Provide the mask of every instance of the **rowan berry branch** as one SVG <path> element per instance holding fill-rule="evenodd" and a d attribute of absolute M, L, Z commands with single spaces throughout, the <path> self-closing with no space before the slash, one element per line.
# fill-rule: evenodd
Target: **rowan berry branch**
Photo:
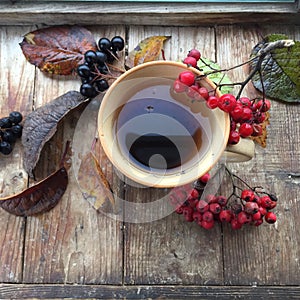
<path fill-rule="evenodd" d="M 265 99 L 265 90 L 263 82 L 262 73 L 261 71 L 262 63 L 266 56 L 273 50 L 281 48 L 290 47 L 294 45 L 294 40 L 278 40 L 278 41 L 267 43 L 264 48 L 260 49 L 257 54 L 257 55 L 253 57 L 246 61 L 232 67 L 223 69 L 218 69 L 214 68 L 208 64 L 202 59 L 200 59 L 204 65 L 208 67 L 213 70 L 202 75 L 197 76 L 197 79 L 201 79 L 204 76 L 208 76 L 213 74 L 222 72 L 225 73 L 237 68 L 241 67 L 254 61 L 257 60 L 255 67 L 244 81 L 240 82 L 232 83 L 216 84 L 220 90 L 223 86 L 235 86 L 239 84 L 240 88 L 236 96 L 237 99 L 239 99 L 244 89 L 249 82 L 254 76 L 258 71 L 262 86 L 263 99 Z"/>

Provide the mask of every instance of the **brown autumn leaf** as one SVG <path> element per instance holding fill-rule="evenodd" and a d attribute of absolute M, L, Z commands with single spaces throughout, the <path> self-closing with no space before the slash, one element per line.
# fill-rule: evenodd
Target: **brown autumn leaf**
<path fill-rule="evenodd" d="M 163 45 L 164 41 L 165 41 L 171 37 L 163 36 L 151 36 L 141 41 L 129 54 L 126 60 L 126 67 L 131 68 L 138 65 L 143 63 L 152 61 L 157 60 L 162 50 Z"/>
<path fill-rule="evenodd" d="M 262 129 L 262 135 L 254 137 L 252 135 L 250 138 L 259 145 L 264 148 L 266 148 L 267 144 L 267 125 L 271 124 L 270 123 L 269 118 L 270 120 L 270 113 L 268 112 L 266 112 L 266 117 L 263 123 L 261 123 Z"/>
<path fill-rule="evenodd" d="M 79 64 L 83 63 L 84 57 L 84 53 L 88 50 L 96 50 L 97 46 L 94 38 L 90 31 L 82 27 L 76 26 L 54 26 L 33 31 L 26 34 L 23 40 L 20 44 L 23 53 L 28 61 L 32 64 L 38 67 L 41 71 L 52 74 L 59 75 L 71 75 L 76 69 Z"/>
<path fill-rule="evenodd" d="M 48 103 L 38 108 L 25 117 L 22 135 L 22 143 L 24 147 L 23 159 L 24 168 L 29 175 L 29 176 L 33 177 L 33 171 L 39 159 L 43 147 L 46 142 L 49 141 L 56 132 L 58 123 L 62 120 L 64 116 L 84 102 L 88 100 L 77 91 L 69 91 Z"/>
<path fill-rule="evenodd" d="M 67 187 L 68 183 L 68 175 L 65 167 L 61 167 L 60 169 L 50 175 L 46 178 L 35 185 L 17 194 L 3 198 L 0 198 L 0 205 L 3 209 L 12 214 L 19 216 L 30 216 L 46 212 L 53 208 L 59 201 L 63 195 Z"/>
<path fill-rule="evenodd" d="M 106 212 L 113 212 L 115 209 L 115 200 L 109 184 L 103 172 L 102 171 L 98 161 L 94 154 L 90 151 L 83 157 L 80 166 L 78 173 L 77 179 L 79 183 L 82 192 L 84 196 L 92 205 L 96 210 L 100 210 Z"/>

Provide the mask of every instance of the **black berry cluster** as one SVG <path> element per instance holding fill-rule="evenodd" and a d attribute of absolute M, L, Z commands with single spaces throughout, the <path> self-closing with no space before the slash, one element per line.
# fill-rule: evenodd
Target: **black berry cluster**
<path fill-rule="evenodd" d="M 4 117 L 0 119 L 0 153 L 7 155 L 11 153 L 13 149 L 13 146 L 17 139 L 21 137 L 23 128 L 21 124 L 20 124 L 23 118 L 21 113 L 16 111 L 14 111 L 10 113 L 8 117 Z"/>
<path fill-rule="evenodd" d="M 252 188 L 242 181 L 247 187 L 241 188 L 233 184 L 233 193 L 228 197 L 221 195 L 214 195 L 210 194 L 202 199 L 202 192 L 211 175 L 207 173 L 200 178 L 195 184 L 194 188 L 186 188 L 180 187 L 173 189 L 170 197 L 170 201 L 178 214 L 182 214 L 187 222 L 195 222 L 204 229 L 212 229 L 217 222 L 225 223 L 229 223 L 232 229 L 239 229 L 247 224 L 255 226 L 259 226 L 265 222 L 271 224 L 275 223 L 277 219 L 276 215 L 271 210 L 277 206 L 277 198 L 275 195 L 260 191 L 256 188 Z M 230 173 L 234 177 L 241 179 L 234 174 Z"/>
<path fill-rule="evenodd" d="M 108 64 L 112 64 L 114 60 L 118 58 L 118 52 L 123 50 L 125 45 L 123 38 L 119 36 L 114 36 L 111 40 L 105 37 L 99 39 L 98 44 L 98 51 L 88 50 L 84 55 L 84 63 L 78 66 L 77 71 L 78 75 L 81 77 L 82 83 L 80 89 L 80 93 L 84 96 L 91 98 L 95 97 L 101 92 L 103 92 L 108 89 L 109 85 L 107 80 L 109 72 Z"/>

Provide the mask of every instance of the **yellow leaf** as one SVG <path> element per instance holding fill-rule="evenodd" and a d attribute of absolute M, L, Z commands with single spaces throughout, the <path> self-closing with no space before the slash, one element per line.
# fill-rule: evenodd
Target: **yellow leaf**
<path fill-rule="evenodd" d="M 163 36 L 152 36 L 143 40 L 135 47 L 133 51 L 130 52 L 127 59 L 126 60 L 126 67 L 131 68 L 138 65 L 143 63 L 152 61 L 157 60 L 162 50 L 163 45 L 164 41 L 165 41 L 171 37 Z"/>
<path fill-rule="evenodd" d="M 84 196 L 93 206 L 96 210 L 100 209 L 106 212 L 113 212 L 115 208 L 115 202 L 113 194 L 111 190 L 108 182 L 103 172 L 102 171 L 98 161 L 94 154 L 91 151 L 86 154 L 82 160 L 78 174 L 78 180 L 80 184 L 81 190 Z"/>

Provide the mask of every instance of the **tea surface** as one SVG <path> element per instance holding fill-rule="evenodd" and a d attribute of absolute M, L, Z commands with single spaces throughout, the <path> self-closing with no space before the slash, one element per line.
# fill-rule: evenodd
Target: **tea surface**
<path fill-rule="evenodd" d="M 126 102 L 120 109 L 116 119 L 116 132 L 117 142 L 120 149 L 124 156 L 128 157 L 131 162 L 140 168 L 157 172 L 173 170 L 194 161 L 198 155 L 203 156 L 206 152 L 210 143 L 208 138 L 210 130 L 208 120 L 199 113 L 192 113 L 189 108 L 172 98 L 170 91 L 170 85 L 159 85 L 151 86 L 139 91 Z"/>

